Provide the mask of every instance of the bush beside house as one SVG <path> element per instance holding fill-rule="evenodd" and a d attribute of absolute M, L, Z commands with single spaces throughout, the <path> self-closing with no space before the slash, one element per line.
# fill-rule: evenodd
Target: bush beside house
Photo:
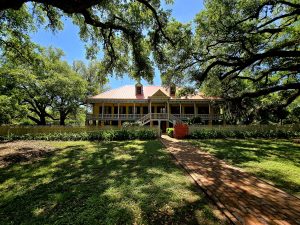
<path fill-rule="evenodd" d="M 159 134 L 157 129 L 147 129 L 141 128 L 139 129 L 117 129 L 86 131 L 76 132 L 72 132 L 72 130 L 63 132 L 52 132 L 46 133 L 40 132 L 42 133 L 32 133 L 30 132 L 22 134 L 10 133 L 0 135 L 0 140 L 37 140 L 60 141 L 102 141 L 125 140 L 132 140 L 137 139 L 144 140 L 148 140 L 158 138 Z"/>
<path fill-rule="evenodd" d="M 200 130 L 195 130 L 189 134 L 189 138 L 194 139 L 207 139 L 228 138 L 235 138 L 239 139 L 252 138 L 292 138 L 299 137 L 300 135 L 300 131 L 286 130 L 226 130 L 202 129 L 198 129 Z"/>
<path fill-rule="evenodd" d="M 167 135 L 171 137 L 174 137 L 174 128 L 167 128 L 166 131 Z"/>

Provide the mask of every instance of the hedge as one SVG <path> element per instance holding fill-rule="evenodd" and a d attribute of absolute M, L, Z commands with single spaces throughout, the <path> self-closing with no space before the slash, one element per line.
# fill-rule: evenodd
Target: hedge
<path fill-rule="evenodd" d="M 167 135 L 171 137 L 174 137 L 174 128 L 167 128 L 166 131 Z"/>
<path fill-rule="evenodd" d="M 134 140 L 132 139 L 148 140 L 157 138 L 157 130 L 153 129 L 137 129 L 133 130 L 125 129 L 120 129 L 118 130 L 101 130 L 95 131 L 73 132 L 62 132 L 40 133 L 36 133 L 18 134 L 8 133 L 10 134 L 0 136 L 0 140 L 38 140 L 59 141 L 92 141 L 101 140 L 105 141 L 120 140 Z"/>
<path fill-rule="evenodd" d="M 299 137 L 300 135 L 300 131 L 282 130 L 250 130 L 246 131 L 246 130 L 242 131 L 238 130 L 224 130 L 204 129 L 200 130 L 200 129 L 192 132 L 189 136 L 189 138 L 194 139 L 211 139 L 216 138 L 214 139 L 223 138 L 237 138 L 241 139 L 250 138 L 290 138 Z"/>

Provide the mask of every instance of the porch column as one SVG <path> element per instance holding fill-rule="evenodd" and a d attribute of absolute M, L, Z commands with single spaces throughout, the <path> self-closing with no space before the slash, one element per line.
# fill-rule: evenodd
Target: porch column
<path fill-rule="evenodd" d="M 161 136 L 161 132 L 162 134 L 161 129 L 161 120 L 158 120 L 158 126 L 159 132 L 159 136 Z"/>
<path fill-rule="evenodd" d="M 169 107 L 170 109 L 169 105 L 169 101 L 167 101 L 167 111 L 168 115 L 167 113 L 168 117 L 167 117 L 169 121 L 170 118 L 170 114 L 169 110 L 170 112 Z M 168 122 L 167 121 L 167 123 L 168 123 Z"/>
<path fill-rule="evenodd" d="M 118 122 L 118 128 L 121 128 L 121 124 L 120 115 L 120 103 L 118 103 L 118 107 L 117 111 L 118 115 L 117 114 Z"/>
<path fill-rule="evenodd" d="M 197 115 L 197 109 L 195 101 L 194 103 L 194 117 L 198 116 Z"/>
<path fill-rule="evenodd" d="M 182 106 L 180 102 L 180 117 L 181 119 L 182 110 Z"/>
<path fill-rule="evenodd" d="M 150 98 L 149 108 L 150 107 L 148 111 L 149 111 L 150 115 L 150 127 L 153 127 L 152 114 L 152 103 Z"/>
<path fill-rule="evenodd" d="M 112 124 L 112 120 L 114 117 L 114 104 L 112 104 L 111 108 L 111 112 L 110 119 L 111 117 L 110 124 L 111 126 Z"/>
<path fill-rule="evenodd" d="M 151 112 L 152 114 L 151 110 L 152 108 L 151 103 L 151 99 L 150 101 L 149 108 L 150 106 L 149 110 L 150 116 L 150 121 L 151 119 Z"/>
<path fill-rule="evenodd" d="M 223 106 L 220 110 L 220 112 L 223 122 L 222 120 L 222 125 L 225 126 L 226 126 L 226 122 L 224 109 Z"/>
<path fill-rule="evenodd" d="M 102 118 L 103 120 L 104 110 L 104 101 L 102 104 Z"/>
<path fill-rule="evenodd" d="M 134 102 L 133 107 L 133 112 L 134 116 L 133 116 L 135 120 L 136 114 L 136 107 Z"/>
<path fill-rule="evenodd" d="M 167 116 L 168 120 L 166 122 L 166 129 L 170 127 L 169 126 L 170 121 L 169 123 L 170 117 L 170 104 L 168 99 L 167 102 L 167 111 L 168 115 L 167 113 L 168 117 Z"/>
<path fill-rule="evenodd" d="M 212 112 L 213 114 L 212 110 L 211 103 L 209 103 L 209 126 L 212 126 Z"/>

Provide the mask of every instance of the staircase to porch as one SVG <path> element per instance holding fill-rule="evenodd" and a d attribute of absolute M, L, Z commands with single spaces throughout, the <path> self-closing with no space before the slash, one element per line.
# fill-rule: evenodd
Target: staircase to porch
<path fill-rule="evenodd" d="M 148 114 L 140 118 L 140 119 L 136 121 L 140 123 L 143 125 L 144 125 L 150 122 L 151 121 L 168 121 L 174 124 L 179 123 L 183 123 L 183 121 L 179 118 L 171 114 L 165 113 L 148 113 Z"/>

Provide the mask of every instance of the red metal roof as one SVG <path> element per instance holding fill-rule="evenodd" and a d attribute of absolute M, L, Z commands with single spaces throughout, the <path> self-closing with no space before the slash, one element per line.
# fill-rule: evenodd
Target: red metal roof
<path fill-rule="evenodd" d="M 202 100 L 208 99 L 206 100 L 213 99 L 220 99 L 217 97 L 212 97 L 204 96 L 204 94 L 200 93 L 197 94 L 179 98 L 174 96 L 170 96 L 169 91 L 168 89 L 161 86 L 143 86 L 143 94 L 141 95 L 136 95 L 135 90 L 135 86 L 133 85 L 127 85 L 119 88 L 110 90 L 94 96 L 89 98 L 89 100 L 98 99 L 147 99 L 157 92 L 159 90 L 160 90 L 166 95 L 172 99 L 193 99 L 197 100 L 204 99 Z"/>

